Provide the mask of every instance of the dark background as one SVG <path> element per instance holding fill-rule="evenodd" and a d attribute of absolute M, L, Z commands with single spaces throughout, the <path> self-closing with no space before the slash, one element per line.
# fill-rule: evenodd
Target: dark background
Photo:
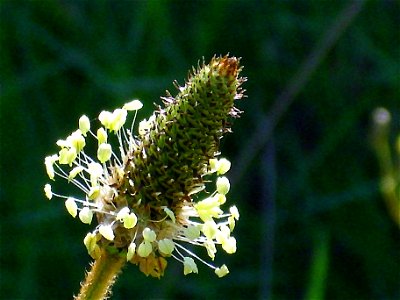
<path fill-rule="evenodd" d="M 5 299 L 69 299 L 79 291 L 79 283 L 90 260 L 82 241 L 90 227 L 71 218 L 65 211 L 63 201 L 47 201 L 43 193 L 43 186 L 47 181 L 43 163 L 44 157 L 56 151 L 55 142 L 76 128 L 78 119 L 83 113 L 95 118 L 102 109 L 112 110 L 133 98 L 140 98 L 145 105 L 138 118 L 148 117 L 167 89 L 176 94 L 172 83 L 176 78 L 182 85 L 189 69 L 203 57 L 208 61 L 214 54 L 229 54 L 242 57 L 248 97 L 237 104 L 245 112 L 234 124 L 233 133 L 223 140 L 222 153 L 234 163 L 231 171 L 232 189 L 227 200 L 239 206 L 241 218 L 235 230 L 239 250 L 233 256 L 218 252 L 217 262 L 229 264 L 231 275 L 218 280 L 212 270 L 201 267 L 198 275 L 183 276 L 181 264 L 170 259 L 165 277 L 160 280 L 145 277 L 134 265 L 127 266 L 114 287 L 114 299 L 268 299 L 400 299 L 400 249 L 399 228 L 388 213 L 379 188 L 379 168 L 371 143 L 371 114 L 376 107 L 384 105 L 392 114 L 391 139 L 400 131 L 399 79 L 400 9 L 399 1 L 356 1 L 353 7 L 350 1 L 65 1 L 0 1 L 1 184 L 1 251 L 0 298 Z M 266 115 L 276 126 L 262 127 Z M 269 141 L 254 152 L 258 141 L 264 141 L 267 136 Z"/>

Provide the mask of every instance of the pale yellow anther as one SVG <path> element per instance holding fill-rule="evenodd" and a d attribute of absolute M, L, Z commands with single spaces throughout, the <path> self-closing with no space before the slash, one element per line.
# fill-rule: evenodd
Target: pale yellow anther
<path fill-rule="evenodd" d="M 224 212 L 220 209 L 219 197 L 209 197 L 195 204 L 194 207 L 196 210 L 199 216 L 203 221 L 207 221 L 213 218 L 215 218 Z"/>
<path fill-rule="evenodd" d="M 103 168 L 102 168 L 101 164 L 97 163 L 90 163 L 88 166 L 88 172 L 89 174 L 98 178 L 98 177 L 102 176 L 103 172 Z"/>
<path fill-rule="evenodd" d="M 127 261 L 130 261 L 133 257 L 135 253 L 136 248 L 136 244 L 133 242 L 131 242 L 128 248 L 127 255 Z"/>
<path fill-rule="evenodd" d="M 217 201 L 219 205 L 223 205 L 226 201 L 226 196 L 222 194 L 217 193 L 218 194 L 214 195 L 215 200 L 216 198 L 216 203 Z"/>
<path fill-rule="evenodd" d="M 113 241 L 115 236 L 111 225 L 100 225 L 99 228 L 99 232 L 102 236 L 108 240 Z"/>
<path fill-rule="evenodd" d="M 101 177 L 103 173 L 103 169 L 101 164 L 92 162 L 88 166 L 88 168 L 87 172 L 89 173 L 90 177 L 91 184 L 92 186 L 96 186 L 97 184 L 97 179 Z"/>
<path fill-rule="evenodd" d="M 75 218 L 77 214 L 77 205 L 74 198 L 70 197 L 65 201 L 65 206 L 70 215 Z"/>
<path fill-rule="evenodd" d="M 88 199 L 90 200 L 94 200 L 99 197 L 100 193 L 100 187 L 98 186 L 93 186 L 95 187 L 91 187 L 87 195 Z"/>
<path fill-rule="evenodd" d="M 229 239 L 230 235 L 230 229 L 225 225 L 221 225 L 219 229 L 216 234 L 216 239 L 218 243 L 223 244 Z"/>
<path fill-rule="evenodd" d="M 170 239 L 163 239 L 158 242 L 158 248 L 161 253 L 168 256 L 171 255 L 175 248 L 175 246 L 174 242 Z"/>
<path fill-rule="evenodd" d="M 219 230 L 223 233 L 228 237 L 230 236 L 230 232 L 231 232 L 229 228 L 226 224 L 222 224 L 221 226 L 220 224 Z"/>
<path fill-rule="evenodd" d="M 142 232 L 144 240 L 150 242 L 154 242 L 156 239 L 156 235 L 155 231 L 151 230 L 151 229 L 147 227 L 145 228 L 144 228 L 143 232 Z"/>
<path fill-rule="evenodd" d="M 125 216 L 124 216 L 123 220 L 124 226 L 125 228 L 130 229 L 136 226 L 138 219 L 136 215 L 132 212 Z"/>
<path fill-rule="evenodd" d="M 117 220 L 122 221 L 125 217 L 129 215 L 130 211 L 129 207 L 123 207 L 118 213 L 116 217 Z"/>
<path fill-rule="evenodd" d="M 97 156 L 100 162 L 103 163 L 107 161 L 111 158 L 112 152 L 112 148 L 110 144 L 106 143 L 103 143 L 98 146 Z"/>
<path fill-rule="evenodd" d="M 231 162 L 225 158 L 222 158 L 218 161 L 217 166 L 217 175 L 222 175 L 229 171 L 231 167 Z"/>
<path fill-rule="evenodd" d="M 225 195 L 229 192 L 230 188 L 230 183 L 227 177 L 219 177 L 217 180 L 216 185 L 218 194 L 219 193 Z"/>
<path fill-rule="evenodd" d="M 225 240 L 222 244 L 222 248 L 229 254 L 235 253 L 236 251 L 236 239 L 233 237 L 229 237 L 229 238 Z"/>
<path fill-rule="evenodd" d="M 229 210 L 232 216 L 237 220 L 239 220 L 240 214 L 239 216 L 239 212 L 236 206 L 231 206 Z"/>
<path fill-rule="evenodd" d="M 60 164 L 69 164 L 69 149 L 67 148 L 62 148 L 59 152 L 59 158 L 58 160 Z"/>
<path fill-rule="evenodd" d="M 149 256 L 152 251 L 153 250 L 152 245 L 150 242 L 145 240 L 139 246 L 137 250 L 137 254 L 141 257 L 144 257 L 142 258 Z"/>
<path fill-rule="evenodd" d="M 196 203 L 194 206 L 196 209 L 197 210 L 209 210 L 217 206 L 218 208 L 219 204 L 218 199 L 219 198 L 209 197 Z"/>
<path fill-rule="evenodd" d="M 116 109 L 112 114 L 110 126 L 110 130 L 112 130 L 115 132 L 116 132 L 125 124 L 127 115 L 127 111 L 124 109 Z"/>
<path fill-rule="evenodd" d="M 58 156 L 59 155 L 55 154 L 51 156 L 47 156 L 45 159 L 45 165 L 47 174 L 50 179 L 54 180 L 55 175 L 54 168 L 54 163 L 58 160 Z"/>
<path fill-rule="evenodd" d="M 75 131 L 67 138 L 67 143 L 71 146 L 69 147 L 75 148 L 76 153 L 78 153 L 85 147 L 86 143 L 84 138 L 80 130 L 79 129 Z"/>
<path fill-rule="evenodd" d="M 92 210 L 89 209 L 89 207 L 84 207 L 79 213 L 79 217 L 82 222 L 86 224 L 90 224 L 92 220 L 93 216 L 93 214 Z"/>
<path fill-rule="evenodd" d="M 232 215 L 228 217 L 228 224 L 231 231 L 232 232 L 234 230 L 235 226 L 235 220 L 234 215 L 233 217 Z"/>
<path fill-rule="evenodd" d="M 214 207 L 208 211 L 200 211 L 199 215 L 202 220 L 205 221 L 213 219 L 211 218 L 216 218 L 224 212 L 218 207 L 220 206 L 216 206 Z"/>
<path fill-rule="evenodd" d="M 129 111 L 135 111 L 141 109 L 143 107 L 143 103 L 139 100 L 135 99 L 135 100 L 129 102 L 125 104 L 124 103 L 123 109 L 125 109 Z"/>
<path fill-rule="evenodd" d="M 84 170 L 85 169 L 81 166 L 78 166 L 74 168 L 69 172 L 68 179 L 69 181 L 74 179 L 78 174 Z"/>
<path fill-rule="evenodd" d="M 53 194 L 51 189 L 51 185 L 50 184 L 46 184 L 44 187 L 44 191 L 46 196 L 49 200 L 52 198 Z"/>
<path fill-rule="evenodd" d="M 213 173 L 217 171 L 218 163 L 218 159 L 209 159 L 209 163 L 210 173 Z"/>
<path fill-rule="evenodd" d="M 227 276 L 225 275 L 229 274 L 229 271 L 226 265 L 225 264 L 220 267 L 221 268 L 217 268 L 215 269 L 215 273 L 218 277 L 222 278 L 221 277 Z"/>
<path fill-rule="evenodd" d="M 108 111 L 102 111 L 99 115 L 98 119 L 105 128 L 110 130 L 110 126 L 112 119 L 112 113 Z"/>
<path fill-rule="evenodd" d="M 227 237 L 220 231 L 217 231 L 216 235 L 215 239 L 216 238 L 217 243 L 222 244 L 226 241 Z"/>
<path fill-rule="evenodd" d="M 172 210 L 171 211 L 168 207 L 164 207 L 163 209 L 164 211 L 173 222 L 174 224 L 176 221 L 176 219 L 174 214 Z"/>
<path fill-rule="evenodd" d="M 184 275 L 186 275 L 192 273 L 198 273 L 198 269 L 196 264 L 192 258 L 190 257 L 184 257 L 183 263 L 184 265 Z"/>
<path fill-rule="evenodd" d="M 206 248 L 208 256 L 213 260 L 214 260 L 216 252 L 217 252 L 215 245 L 215 244 L 212 240 L 208 240 L 204 242 L 204 245 Z"/>
<path fill-rule="evenodd" d="M 71 166 L 75 159 L 76 159 L 77 155 L 76 149 L 72 147 L 73 148 L 64 148 L 59 151 L 59 160 L 58 160 L 60 164 L 67 164 Z"/>
<path fill-rule="evenodd" d="M 79 122 L 79 128 L 83 135 L 86 136 L 86 134 L 90 129 L 90 122 L 89 118 L 85 115 L 84 115 L 80 117 Z"/>
<path fill-rule="evenodd" d="M 188 239 L 193 240 L 199 237 L 200 235 L 200 231 L 199 226 L 189 225 L 188 227 L 184 229 L 184 234 Z"/>
<path fill-rule="evenodd" d="M 202 228 L 201 230 L 208 239 L 213 239 L 215 236 L 218 230 L 218 226 L 217 225 L 213 220 L 208 220 L 210 221 L 206 221 L 202 226 Z"/>
<path fill-rule="evenodd" d="M 100 127 L 97 131 L 98 146 L 99 145 L 103 143 L 106 143 L 108 138 L 108 136 L 106 130 L 102 127 Z"/>
<path fill-rule="evenodd" d="M 69 147 L 71 146 L 69 142 L 66 141 L 68 140 L 64 140 L 61 139 L 57 140 L 56 145 L 60 147 L 60 148 L 64 148 Z"/>
<path fill-rule="evenodd" d="M 96 234 L 94 233 L 88 232 L 84 239 L 84 244 L 86 247 L 88 251 L 88 253 L 91 253 L 94 249 L 96 245 L 97 241 Z"/>

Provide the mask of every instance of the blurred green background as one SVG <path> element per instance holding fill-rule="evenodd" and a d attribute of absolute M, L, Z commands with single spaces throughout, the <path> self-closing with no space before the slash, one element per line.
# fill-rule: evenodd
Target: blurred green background
<path fill-rule="evenodd" d="M 379 1 L 355 2 L 356 8 L 350 6 L 348 1 L 59 1 L 1 1 L 0 6 L 0 61 L 1 181 L 0 186 L 1 208 L 0 299 L 69 299 L 76 293 L 90 260 L 82 241 L 90 227 L 74 220 L 66 213 L 63 202 L 45 200 L 42 187 L 47 181 L 43 163 L 44 157 L 56 151 L 55 142 L 76 128 L 78 118 L 84 113 L 94 119 L 102 109 L 112 110 L 133 97 L 141 99 L 146 105 L 138 117 L 147 118 L 167 88 L 174 94 L 173 79 L 183 84 L 189 69 L 203 57 L 207 61 L 215 54 L 229 54 L 242 57 L 248 97 L 237 104 L 245 113 L 234 122 L 233 133 L 222 141 L 222 153 L 234 163 L 230 175 L 234 184 L 228 200 L 240 208 L 241 218 L 235 231 L 239 249 L 235 255 L 219 254 L 216 262 L 228 264 L 232 274 L 218 281 L 210 269 L 200 267 L 200 274 L 184 277 L 181 265 L 171 259 L 165 277 L 160 280 L 145 277 L 134 265 L 127 266 L 114 287 L 114 299 L 400 299 L 400 230 L 387 209 L 379 187 L 380 169 L 371 144 L 371 113 L 378 106 L 386 107 L 392 114 L 392 127 L 388 135 L 391 143 L 400 129 L 400 97 L 399 93 L 400 59 L 400 1 Z M 265 130 L 258 131 L 266 115 L 277 121 L 266 144 L 254 155 L 245 148 L 265 139 Z M 282 94 L 313 52 L 319 62 L 295 78 L 298 93 L 285 99 Z M 324 38 L 343 29 L 343 33 L 320 56 Z M 282 113 L 274 109 L 277 100 L 291 105 Z"/>

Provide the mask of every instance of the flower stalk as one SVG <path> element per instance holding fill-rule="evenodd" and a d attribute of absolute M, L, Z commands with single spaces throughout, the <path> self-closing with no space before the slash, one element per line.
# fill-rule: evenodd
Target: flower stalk
<path fill-rule="evenodd" d="M 115 281 L 117 276 L 121 269 L 126 263 L 126 259 L 118 255 L 112 254 L 107 251 L 108 250 L 103 249 L 98 259 L 92 264 L 91 269 L 88 273 L 86 277 L 84 282 L 82 283 L 81 288 L 79 295 L 74 300 L 85 300 L 104 299 L 108 297 L 111 292 L 111 288 Z"/>
<path fill-rule="evenodd" d="M 79 128 L 65 139 L 57 141 L 60 151 L 45 158 L 45 165 L 49 178 L 54 181 L 56 176 L 64 178 L 84 192 L 84 200 L 54 193 L 50 184 L 46 184 L 44 190 L 47 198 L 57 197 L 65 200 L 66 209 L 73 218 L 78 217 L 84 224 L 90 224 L 95 216 L 98 226 L 86 235 L 84 242 L 89 254 L 95 261 L 94 265 L 82 287 L 82 292 L 88 300 L 97 289 L 105 296 L 124 261 L 136 264 L 145 275 L 159 278 L 164 275 L 168 258 L 172 257 L 183 264 L 183 274 L 198 273 L 196 261 L 211 267 L 219 278 L 230 273 L 226 265 L 217 267 L 198 256 L 183 245 L 188 244 L 205 248 L 210 259 L 214 260 L 218 245 L 228 254 L 236 253 L 236 240 L 231 234 L 239 217 L 239 211 L 234 205 L 226 211 L 222 210 L 231 186 L 226 175 L 232 164 L 225 158 L 219 157 L 219 143 L 224 134 L 230 131 L 230 120 L 241 113 L 234 105 L 235 100 L 243 98 L 242 82 L 246 79 L 238 77 L 241 70 L 238 58 L 225 56 L 213 58 L 209 64 L 204 64 L 195 69 L 183 87 L 175 83 L 179 93 L 174 97 L 169 93 L 163 98 L 164 106 L 157 108 L 153 115 L 139 123 L 137 136 L 133 129 L 137 114 L 143 105 L 139 100 L 134 100 L 111 112 L 103 111 L 98 116 L 101 126 L 93 132 L 89 118 L 83 115 L 79 120 Z M 92 136 L 97 144 L 97 156 L 93 157 L 85 153 L 86 141 Z M 130 127 L 123 126 L 133 112 L 133 121 Z"/>

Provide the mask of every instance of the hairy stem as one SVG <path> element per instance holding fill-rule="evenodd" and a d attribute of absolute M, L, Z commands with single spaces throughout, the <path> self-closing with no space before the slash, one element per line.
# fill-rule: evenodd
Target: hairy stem
<path fill-rule="evenodd" d="M 78 300 L 106 299 L 110 294 L 112 285 L 113 285 L 118 274 L 121 270 L 126 260 L 122 255 L 122 257 L 117 254 L 110 254 L 107 250 L 103 249 L 99 258 L 92 264 L 91 269 L 88 273 L 86 277 L 84 282 L 82 283 L 80 293 L 75 299 Z"/>

